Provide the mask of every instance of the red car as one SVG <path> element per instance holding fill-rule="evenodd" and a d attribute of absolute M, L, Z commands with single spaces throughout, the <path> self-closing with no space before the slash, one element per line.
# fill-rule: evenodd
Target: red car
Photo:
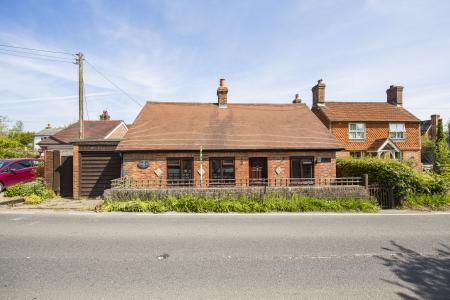
<path fill-rule="evenodd" d="M 40 161 L 36 159 L 22 158 L 20 159 L 0 159 L 0 192 L 5 188 L 14 184 L 22 182 L 28 182 L 34 180 L 36 172 L 37 167 L 40 165 Z"/>

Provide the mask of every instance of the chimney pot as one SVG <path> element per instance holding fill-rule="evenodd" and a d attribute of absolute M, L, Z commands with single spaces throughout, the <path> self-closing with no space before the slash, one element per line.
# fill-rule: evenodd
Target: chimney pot
<path fill-rule="evenodd" d="M 48 128 L 46 129 L 52 128 L 50 123 L 48 123 L 46 128 Z"/>
<path fill-rule="evenodd" d="M 219 82 L 219 86 L 217 90 L 218 102 L 219 109 L 220 108 L 226 108 L 227 106 L 227 99 L 228 89 L 225 85 L 225 79 L 221 78 Z"/>
<path fill-rule="evenodd" d="M 398 106 L 402 106 L 403 104 L 403 91 L 404 87 L 402 86 L 390 85 L 389 89 L 386 90 L 387 96 L 387 103 Z"/>
<path fill-rule="evenodd" d="M 301 99 L 299 95 L 300 94 L 295 94 L 295 97 L 293 101 L 292 102 L 292 103 L 297 104 L 301 103 Z"/>
<path fill-rule="evenodd" d="M 321 106 L 325 105 L 325 89 L 326 85 L 324 84 L 323 79 L 319 79 L 317 82 L 317 84 L 312 88 L 313 98 L 313 105 L 314 107 Z"/>

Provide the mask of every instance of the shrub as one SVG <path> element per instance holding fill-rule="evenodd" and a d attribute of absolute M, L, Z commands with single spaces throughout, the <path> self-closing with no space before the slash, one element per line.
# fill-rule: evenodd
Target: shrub
<path fill-rule="evenodd" d="M 194 196 L 185 194 L 178 197 L 170 196 L 161 199 L 149 200 L 138 199 L 123 201 L 116 201 L 106 200 L 101 209 L 103 211 L 153 212 L 157 213 L 169 211 L 184 212 L 195 212 L 199 213 L 210 212 L 233 212 L 248 213 L 277 211 L 282 212 L 334 211 L 342 212 L 345 211 L 352 211 L 375 212 L 379 210 L 379 206 L 373 200 L 344 198 L 333 198 L 325 199 L 295 195 L 287 197 L 267 195 L 261 200 L 254 197 L 243 196 L 241 197 L 226 197 L 218 198 L 202 196 Z"/>
<path fill-rule="evenodd" d="M 11 186 L 7 188 L 4 194 L 7 197 L 11 197 L 18 196 L 25 197 L 33 195 L 36 195 L 40 197 L 44 200 L 50 199 L 55 197 L 54 192 L 48 189 L 45 185 L 43 179 L 38 179 L 34 181 L 26 183 L 21 183 Z"/>
<path fill-rule="evenodd" d="M 33 194 L 32 195 L 26 196 L 25 199 L 25 203 L 28 204 L 39 204 L 43 202 L 44 200 L 43 198 L 37 195 Z"/>
<path fill-rule="evenodd" d="M 411 167 L 408 163 L 396 160 L 373 158 L 355 159 L 357 158 L 339 158 L 337 161 L 337 173 L 338 177 L 364 176 L 362 174 L 368 174 L 370 183 L 377 183 L 388 188 L 392 188 L 397 195 L 404 197 L 409 194 L 428 193 L 445 193 L 448 188 L 449 182 L 440 176 L 434 173 L 424 174 Z"/>
<path fill-rule="evenodd" d="M 435 194 L 433 195 L 409 195 L 406 199 L 403 204 L 404 207 L 416 209 L 421 209 L 442 210 L 446 210 L 450 209 L 450 194 Z"/>

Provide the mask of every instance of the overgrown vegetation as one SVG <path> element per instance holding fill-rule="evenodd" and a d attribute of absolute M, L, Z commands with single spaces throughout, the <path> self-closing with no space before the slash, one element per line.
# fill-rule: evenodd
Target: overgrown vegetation
<path fill-rule="evenodd" d="M 8 118 L 4 116 L 0 116 L 0 158 L 7 158 L 30 157 L 35 157 L 39 154 L 33 150 L 33 140 L 34 132 L 27 132 L 23 131 L 23 124 L 21 121 L 17 121 L 13 127 L 9 129 L 8 122 L 9 122 Z"/>
<path fill-rule="evenodd" d="M 16 196 L 25 197 L 25 203 L 35 204 L 55 197 L 55 193 L 47 188 L 44 183 L 43 179 L 40 178 L 32 182 L 25 183 L 21 183 L 11 186 L 4 192 L 4 196 L 9 197 L 14 197 Z"/>
<path fill-rule="evenodd" d="M 238 197 L 218 198 L 203 196 L 194 196 L 185 194 L 178 197 L 170 196 L 157 200 L 144 200 L 138 199 L 127 201 L 113 201 L 107 200 L 99 210 L 104 211 L 145 212 L 159 213 L 168 211 L 183 212 L 193 212 L 197 213 L 216 212 L 262 213 L 263 212 L 308 212 L 317 211 L 328 212 L 326 211 L 341 212 L 351 211 L 360 212 L 375 212 L 379 210 L 379 207 L 375 201 L 362 199 L 342 198 L 336 198 L 324 199 L 294 195 L 290 197 L 272 196 L 265 196 L 262 200 L 250 197 Z"/>
<path fill-rule="evenodd" d="M 407 163 L 403 161 L 375 158 L 366 158 L 362 159 L 352 158 L 339 158 L 337 161 L 337 177 L 363 176 L 363 174 L 369 174 L 369 184 L 377 183 L 385 187 L 392 188 L 395 194 L 401 197 L 405 197 L 410 194 L 441 194 L 446 193 L 450 185 L 449 180 L 445 177 L 435 173 L 422 173 L 413 168 Z"/>
<path fill-rule="evenodd" d="M 407 197 L 403 204 L 404 207 L 409 208 L 415 209 L 438 210 L 450 210 L 450 194 L 443 194 L 425 195 L 421 195 L 411 195 Z"/>

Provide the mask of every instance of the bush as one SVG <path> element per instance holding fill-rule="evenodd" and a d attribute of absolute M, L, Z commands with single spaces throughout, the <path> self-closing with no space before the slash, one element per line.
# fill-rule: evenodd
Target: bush
<path fill-rule="evenodd" d="M 26 196 L 25 199 L 25 203 L 28 204 L 39 204 L 43 202 L 44 200 L 43 198 L 37 195 L 33 194 L 29 196 Z"/>
<path fill-rule="evenodd" d="M 295 195 L 289 197 L 273 196 L 268 195 L 261 200 L 254 197 L 228 197 L 218 198 L 202 196 L 195 196 L 184 194 L 179 197 L 169 196 L 156 200 L 147 200 L 137 199 L 125 201 L 116 201 L 106 200 L 100 210 L 105 211 L 146 212 L 158 213 L 167 211 L 203 213 L 208 212 L 235 212 L 246 213 L 269 212 L 298 212 L 321 211 L 335 211 L 339 212 L 352 211 L 375 212 L 379 210 L 379 206 L 372 200 L 344 198 L 333 198 L 325 199 Z"/>
<path fill-rule="evenodd" d="M 392 188 L 395 194 L 401 197 L 405 197 L 409 194 L 439 194 L 446 193 L 449 187 L 449 181 L 435 173 L 424 174 L 413 168 L 407 163 L 402 161 L 376 158 L 366 158 L 362 159 L 350 158 L 339 158 L 337 161 L 337 176 L 342 177 L 363 176 L 363 174 L 368 174 L 370 184 L 377 183 L 385 187 Z"/>
<path fill-rule="evenodd" d="M 21 183 L 11 186 L 7 188 L 4 194 L 7 197 L 11 197 L 18 196 L 25 197 L 29 196 L 36 195 L 40 197 L 44 200 L 50 199 L 55 197 L 54 192 L 48 189 L 45 185 L 43 179 L 38 179 L 34 181 L 26 183 Z"/>
<path fill-rule="evenodd" d="M 403 204 L 404 207 L 416 209 L 421 209 L 442 210 L 446 210 L 450 209 L 450 194 L 435 194 L 433 195 L 411 195 L 407 197 Z"/>

